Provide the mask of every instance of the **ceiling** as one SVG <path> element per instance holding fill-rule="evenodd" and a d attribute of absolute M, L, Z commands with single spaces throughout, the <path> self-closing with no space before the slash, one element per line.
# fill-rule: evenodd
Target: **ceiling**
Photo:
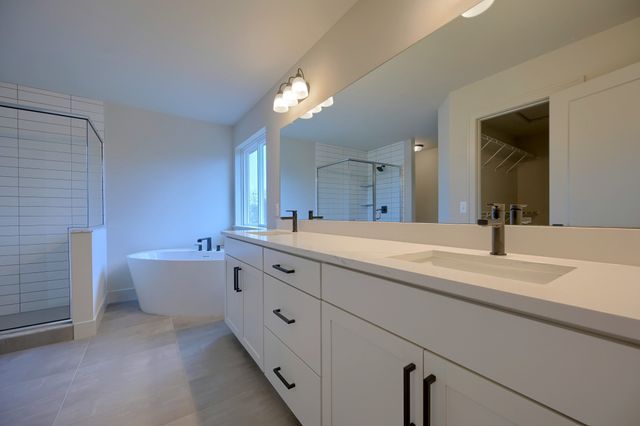
<path fill-rule="evenodd" d="M 0 81 L 16 83 L 224 124 L 235 124 L 343 15 L 357 0 L 29 0 L 0 0 Z"/>
<path fill-rule="evenodd" d="M 334 105 L 308 120 L 297 120 L 283 130 L 283 138 L 306 140 L 367 150 L 414 137 L 432 139 L 437 138 L 437 110 L 451 91 L 598 32 L 640 16 L 640 0 L 497 0 L 490 9 L 478 17 L 470 19 L 459 17 L 381 66 L 336 95 Z"/>

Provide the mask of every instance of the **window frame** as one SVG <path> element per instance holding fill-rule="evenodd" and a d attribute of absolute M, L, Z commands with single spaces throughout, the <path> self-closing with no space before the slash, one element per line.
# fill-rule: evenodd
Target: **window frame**
<path fill-rule="evenodd" d="M 263 228 L 267 226 L 266 189 L 266 169 L 267 165 L 266 142 L 266 130 L 262 128 L 251 136 L 246 140 L 235 148 L 235 226 L 241 227 Z M 257 182 L 258 190 L 258 223 L 249 223 L 249 217 L 248 188 L 249 183 L 247 163 L 249 155 L 256 151 L 258 158 Z"/>

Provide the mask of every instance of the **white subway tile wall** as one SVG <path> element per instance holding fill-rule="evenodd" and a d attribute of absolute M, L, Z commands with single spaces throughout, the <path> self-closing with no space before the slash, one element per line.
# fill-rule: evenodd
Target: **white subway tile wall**
<path fill-rule="evenodd" d="M 68 318 L 70 300 L 68 228 L 74 226 L 95 226 L 103 223 L 102 188 L 102 150 L 98 139 L 84 120 L 4 107 L 0 107 L 0 330 L 38 323 Z M 52 111 L 76 114 L 90 117 L 101 137 L 104 132 L 104 107 L 102 102 L 19 85 L 0 82 L 0 101 Z M 87 154 L 87 139 L 90 148 Z"/>
<path fill-rule="evenodd" d="M 370 221 L 374 219 L 372 206 L 373 200 L 373 190 L 372 167 L 367 164 L 352 162 L 345 162 L 318 169 L 317 182 L 317 212 L 327 220 L 359 221 Z M 376 207 L 387 206 L 387 213 L 377 213 L 377 220 L 386 221 L 400 221 L 402 217 L 403 177 L 402 171 L 405 164 L 405 142 L 403 141 L 369 151 L 359 150 L 338 146 L 316 143 L 315 147 L 316 159 L 316 167 L 324 166 L 348 159 L 367 160 L 397 165 L 400 167 L 386 167 L 383 172 L 376 171 Z"/>

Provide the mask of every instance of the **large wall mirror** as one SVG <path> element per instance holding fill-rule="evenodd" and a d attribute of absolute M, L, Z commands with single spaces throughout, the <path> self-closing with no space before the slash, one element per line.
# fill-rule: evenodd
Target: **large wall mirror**
<path fill-rule="evenodd" d="M 307 118 L 300 118 L 281 130 L 281 209 L 313 210 L 326 220 L 461 223 L 474 223 L 489 212 L 488 203 L 501 203 L 515 212 L 513 224 L 608 227 L 640 227 L 640 0 L 496 0 L 489 10 L 474 18 L 459 17 L 335 95 L 333 104 Z"/>

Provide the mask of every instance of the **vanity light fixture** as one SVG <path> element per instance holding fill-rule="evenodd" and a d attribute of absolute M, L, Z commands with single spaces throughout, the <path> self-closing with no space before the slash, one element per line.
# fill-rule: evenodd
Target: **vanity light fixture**
<path fill-rule="evenodd" d="M 329 97 L 329 98 L 325 100 L 325 101 L 320 104 L 323 107 L 329 107 L 333 105 L 334 103 L 333 97 Z"/>
<path fill-rule="evenodd" d="M 415 143 L 414 146 L 414 150 L 415 152 L 419 152 L 423 150 L 424 146 L 424 144 L 420 143 Z"/>
<path fill-rule="evenodd" d="M 278 113 L 283 113 L 288 112 L 289 108 L 285 102 L 283 97 L 283 93 L 280 89 L 274 99 L 273 106 L 273 110 Z"/>
<path fill-rule="evenodd" d="M 477 16 L 483 13 L 491 7 L 495 0 L 483 0 L 462 14 L 463 17 L 468 18 L 472 18 Z"/>
<path fill-rule="evenodd" d="M 284 113 L 288 111 L 290 107 L 296 106 L 299 102 L 309 96 L 309 85 L 304 77 L 303 71 L 299 68 L 298 69 L 296 75 L 288 78 L 286 82 L 281 84 L 274 99 L 273 108 L 274 111 L 280 113 Z"/>
<path fill-rule="evenodd" d="M 330 97 L 324 101 L 302 115 L 301 114 L 300 118 L 305 119 L 309 119 L 313 117 L 313 115 L 318 113 L 322 111 L 323 107 L 326 108 L 332 106 L 334 102 L 332 97 Z"/>

